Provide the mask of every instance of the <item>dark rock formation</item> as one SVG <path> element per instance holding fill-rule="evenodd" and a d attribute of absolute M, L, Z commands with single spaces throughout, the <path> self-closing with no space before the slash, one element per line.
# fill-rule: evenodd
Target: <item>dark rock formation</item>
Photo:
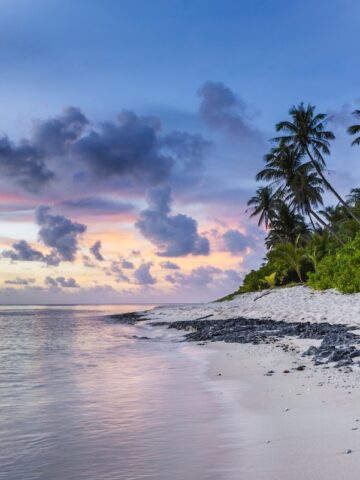
<path fill-rule="evenodd" d="M 207 342 L 222 341 L 230 343 L 256 344 L 267 343 L 274 343 L 289 336 L 306 339 L 322 340 L 319 347 L 312 346 L 302 355 L 311 357 L 316 365 L 334 362 L 336 367 L 341 367 L 353 364 L 353 359 L 360 356 L 360 350 L 356 349 L 360 342 L 360 337 L 351 332 L 356 328 L 338 324 L 301 322 L 290 322 L 241 318 L 222 320 L 195 320 L 171 322 L 161 322 L 151 323 L 155 326 L 164 326 L 175 329 L 189 331 L 185 336 L 186 341 Z"/>

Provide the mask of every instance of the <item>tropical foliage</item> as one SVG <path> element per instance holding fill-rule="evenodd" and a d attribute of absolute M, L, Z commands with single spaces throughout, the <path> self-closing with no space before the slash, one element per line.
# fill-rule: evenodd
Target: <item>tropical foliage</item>
<path fill-rule="evenodd" d="M 343 292 L 360 292 L 360 188 L 353 188 L 347 197 L 343 198 L 328 179 L 326 159 L 331 155 L 331 143 L 335 138 L 334 133 L 327 128 L 328 118 L 326 114 L 317 113 L 314 106 L 301 104 L 289 109 L 289 118 L 274 126 L 279 135 L 272 139 L 272 146 L 268 154 L 264 155 L 264 166 L 255 177 L 260 185 L 248 203 L 249 216 L 258 218 L 258 225 L 264 227 L 266 231 L 265 243 L 267 250 L 263 265 L 259 269 L 248 272 L 238 293 L 247 292 L 275 286 L 306 282 L 316 289 L 336 288 Z M 347 128 L 348 133 L 354 137 L 351 145 L 355 146 L 360 145 L 360 123 Z M 335 205 L 324 205 L 324 192 L 332 194 L 335 201 Z M 356 119 L 360 120 L 360 109 L 352 113 Z"/>
<path fill-rule="evenodd" d="M 330 255 L 326 255 L 319 263 L 315 272 L 309 274 L 308 284 L 316 289 L 336 288 L 340 291 L 346 293 L 360 292 L 360 232 L 350 241 Z"/>

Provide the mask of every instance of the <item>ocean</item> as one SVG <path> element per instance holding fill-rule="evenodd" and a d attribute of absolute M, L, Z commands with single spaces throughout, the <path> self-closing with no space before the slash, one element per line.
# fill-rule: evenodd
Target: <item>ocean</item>
<path fill-rule="evenodd" d="M 140 310 L 152 307 L 141 305 L 118 305 L 80 306 L 0 306 L 0 479 L 7 480 L 228 480 L 241 478 L 238 463 L 241 437 L 234 430 L 230 415 L 221 399 L 221 392 L 214 390 L 205 375 L 207 356 L 203 348 L 182 342 L 179 333 L 143 325 L 123 325 L 111 319 L 109 314 Z"/>

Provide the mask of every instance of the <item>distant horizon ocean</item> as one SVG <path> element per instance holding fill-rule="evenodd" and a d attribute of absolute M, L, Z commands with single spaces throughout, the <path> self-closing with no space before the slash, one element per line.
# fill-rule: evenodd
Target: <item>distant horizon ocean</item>
<path fill-rule="evenodd" d="M 204 373 L 206 368 L 206 354 L 199 348 L 180 341 L 180 333 L 143 325 L 124 325 L 111 319 L 110 314 L 140 310 L 155 304 L 50 305 L 0 305 L 0 360 L 2 368 L 0 374 L 0 480 L 143 480 L 232 480 L 239 477 L 239 471 L 235 466 L 231 420 L 217 395 L 212 392 Z"/>

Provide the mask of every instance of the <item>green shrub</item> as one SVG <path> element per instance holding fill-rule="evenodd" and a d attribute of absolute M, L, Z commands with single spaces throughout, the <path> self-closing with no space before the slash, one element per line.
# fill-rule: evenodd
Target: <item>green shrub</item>
<path fill-rule="evenodd" d="M 299 281 L 298 275 L 291 264 L 289 264 L 287 256 L 275 255 L 271 252 L 269 252 L 266 258 L 266 262 L 257 270 L 250 271 L 245 277 L 238 293 L 246 293 L 261 290 L 278 286 L 283 286 L 293 282 L 298 283 Z M 309 269 L 313 269 L 311 263 L 304 257 L 302 264 L 302 268 L 301 270 L 305 278 L 307 278 L 307 273 Z M 271 275 L 275 275 L 274 280 L 270 286 L 265 279 Z"/>
<path fill-rule="evenodd" d="M 309 274 L 308 284 L 315 289 L 320 289 L 335 288 L 344 293 L 351 293 L 360 292 L 360 232 L 355 237 L 355 238 L 347 243 L 332 254 L 326 256 L 318 263 L 316 272 Z"/>
<path fill-rule="evenodd" d="M 263 281 L 265 277 L 272 274 L 275 271 L 269 263 L 263 265 L 257 270 L 252 270 L 246 275 L 240 288 L 240 293 L 246 293 L 265 289 L 269 286 Z"/>

